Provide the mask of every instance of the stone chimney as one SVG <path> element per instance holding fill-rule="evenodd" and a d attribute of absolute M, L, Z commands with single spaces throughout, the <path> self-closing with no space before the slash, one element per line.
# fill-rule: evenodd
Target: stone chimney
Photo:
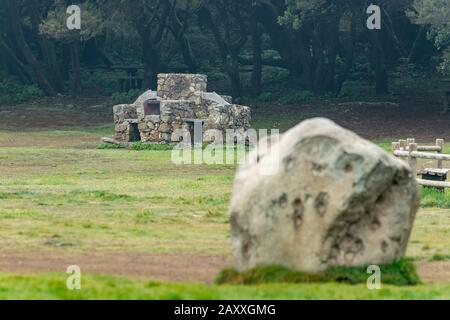
<path fill-rule="evenodd" d="M 158 74 L 158 84 L 157 93 L 160 98 L 164 100 L 182 100 L 193 101 L 197 104 L 202 104 L 202 94 L 207 91 L 207 76 L 199 74 Z"/>

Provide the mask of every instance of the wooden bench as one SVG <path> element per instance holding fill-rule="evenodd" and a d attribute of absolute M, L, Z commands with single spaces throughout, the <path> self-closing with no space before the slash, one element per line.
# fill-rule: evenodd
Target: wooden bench
<path fill-rule="evenodd" d="M 126 75 L 116 77 L 118 81 L 118 89 L 122 92 L 127 92 L 131 89 L 141 89 L 143 85 L 144 77 L 138 75 L 139 71 L 145 68 L 141 65 L 117 65 L 112 67 L 113 70 L 118 70 L 123 71 Z"/>
<path fill-rule="evenodd" d="M 121 92 L 127 92 L 132 89 L 141 89 L 143 85 L 144 77 L 138 76 L 120 76 L 116 77 L 116 78 L 118 82 L 118 90 Z"/>
<path fill-rule="evenodd" d="M 448 172 L 449 174 L 450 170 L 450 169 L 442 169 L 430 168 L 426 168 L 422 170 L 421 171 L 420 173 L 422 180 L 430 181 L 445 182 L 447 181 Z M 436 189 L 444 193 L 445 189 L 444 187 L 434 186 L 427 186 L 430 188 Z"/>

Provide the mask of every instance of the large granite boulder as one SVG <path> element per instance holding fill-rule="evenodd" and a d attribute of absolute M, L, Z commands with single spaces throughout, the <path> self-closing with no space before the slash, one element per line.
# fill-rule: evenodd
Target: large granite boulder
<path fill-rule="evenodd" d="M 260 265 L 279 264 L 296 270 L 320 271 L 332 266 L 352 266 L 389 263 L 405 254 L 419 200 L 418 188 L 410 168 L 404 163 L 368 141 L 326 119 L 314 119 L 303 122 L 280 137 L 278 142 L 272 141 L 271 148 L 260 148 L 250 155 L 250 161 L 239 168 L 235 182 L 230 213 L 233 249 L 237 269 L 244 270 Z M 262 174 L 265 168 L 275 167 L 279 163 L 273 174 Z"/>

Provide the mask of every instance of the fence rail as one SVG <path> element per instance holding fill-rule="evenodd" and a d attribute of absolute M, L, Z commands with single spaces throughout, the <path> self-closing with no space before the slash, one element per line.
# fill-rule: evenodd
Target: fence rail
<path fill-rule="evenodd" d="M 427 180 L 421 179 L 416 179 L 416 180 L 418 184 L 426 187 L 437 188 L 450 188 L 450 182 L 438 181 Z"/>
<path fill-rule="evenodd" d="M 441 161 L 450 161 L 450 155 L 446 154 L 438 154 L 428 153 L 417 151 L 411 151 L 413 152 L 406 151 L 402 151 L 398 150 L 393 152 L 395 156 L 405 158 L 412 157 L 420 159 L 440 160 Z"/>

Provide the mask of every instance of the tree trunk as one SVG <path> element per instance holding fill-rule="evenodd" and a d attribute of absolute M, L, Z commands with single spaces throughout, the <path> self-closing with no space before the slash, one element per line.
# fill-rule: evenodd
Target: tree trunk
<path fill-rule="evenodd" d="M 335 92 L 336 63 L 338 53 L 339 39 L 339 32 L 340 16 L 337 15 L 332 17 L 332 18 L 326 29 L 325 41 L 327 50 L 326 51 L 325 77 L 324 86 L 324 91 L 328 93 Z"/>
<path fill-rule="evenodd" d="M 54 95 L 57 93 L 46 78 L 38 62 L 27 43 L 24 36 L 21 24 L 22 20 L 17 0 L 8 0 L 8 5 L 10 21 L 15 40 L 24 58 L 31 67 L 36 81 L 42 90 L 48 95 Z"/>
<path fill-rule="evenodd" d="M 258 21 L 270 38 L 273 48 L 277 50 L 281 57 L 284 65 L 291 73 L 297 75 L 301 74 L 301 70 L 304 65 L 309 63 L 308 61 L 304 61 L 304 57 L 308 59 L 309 51 L 305 48 L 300 48 L 299 40 L 300 36 L 298 35 L 304 33 L 303 29 L 299 32 L 295 31 L 287 32 L 286 28 L 282 26 L 278 23 L 278 17 L 283 14 L 284 9 L 279 10 L 272 4 L 262 3 L 255 8 Z M 305 76 L 305 82 L 309 81 L 308 76 Z M 285 6 L 283 0 L 283 9 Z"/>
<path fill-rule="evenodd" d="M 111 60 L 104 51 L 103 49 L 98 43 L 97 39 L 94 38 L 93 40 L 93 44 L 100 59 L 108 68 L 111 68 L 113 66 L 113 62 Z"/>
<path fill-rule="evenodd" d="M 72 71 L 72 88 L 75 92 L 79 92 L 81 89 L 81 78 L 80 63 L 79 54 L 77 46 L 78 45 L 74 42 L 70 42 L 68 46 L 69 46 L 69 50 L 70 54 Z"/>
<path fill-rule="evenodd" d="M 231 48 L 231 44 L 226 42 L 223 38 L 220 31 L 219 27 L 214 22 L 211 12 L 207 9 L 203 8 L 201 14 L 214 35 L 214 38 L 218 46 L 223 66 L 227 73 L 230 81 L 230 84 L 234 97 L 242 97 L 242 89 L 239 70 L 239 55 L 240 45 L 236 45 L 236 48 Z"/>
<path fill-rule="evenodd" d="M 336 94 L 339 94 L 341 92 L 343 85 L 347 78 L 353 64 L 354 52 L 355 43 L 356 37 L 356 28 L 357 18 L 355 10 L 352 14 L 351 24 L 350 29 L 350 33 L 348 45 L 346 46 L 345 53 L 345 62 L 343 67 L 338 76 L 336 84 Z"/>
<path fill-rule="evenodd" d="M 262 88 L 262 33 L 257 20 L 255 10 L 252 11 L 250 24 L 251 23 L 252 44 L 253 58 L 253 68 L 251 77 L 251 81 L 252 95 L 257 96 L 261 94 Z"/>
<path fill-rule="evenodd" d="M 55 50 L 53 43 L 46 38 L 40 34 L 39 27 L 41 20 L 38 15 L 39 11 L 39 4 L 34 0 L 30 2 L 29 12 L 30 14 L 32 28 L 35 35 L 39 44 L 45 64 L 47 67 L 49 77 L 52 85 L 57 91 L 61 92 L 63 88 L 63 82 L 58 63 Z"/>
<path fill-rule="evenodd" d="M 419 55 L 420 57 L 420 52 L 422 48 L 425 41 L 426 41 L 427 27 L 425 26 L 421 26 L 417 36 L 410 51 L 408 55 L 408 63 L 416 63 L 418 60 Z"/>
<path fill-rule="evenodd" d="M 385 64 L 384 63 L 384 58 L 380 55 L 376 57 L 376 95 L 384 95 L 388 93 L 388 78 Z"/>
<path fill-rule="evenodd" d="M 22 83 L 27 84 L 31 83 L 31 78 L 29 74 L 27 69 L 15 54 L 4 40 L 0 33 L 0 45 L 3 49 L 2 51 L 4 54 L 5 59 L 9 62 L 8 65 L 9 66 L 14 70 L 15 74 L 19 77 L 22 82 Z"/>
<path fill-rule="evenodd" d="M 233 94 L 233 96 L 238 98 L 242 97 L 242 88 L 239 70 L 239 65 L 237 61 L 237 59 L 231 59 L 233 60 L 230 65 L 226 67 L 230 82 Z"/>
<path fill-rule="evenodd" d="M 197 63 L 194 58 L 189 40 L 185 32 L 186 27 L 183 24 L 178 17 L 176 12 L 170 0 L 164 0 L 166 6 L 169 10 L 170 14 L 171 30 L 173 35 L 178 43 L 181 53 L 185 62 L 188 67 L 190 72 L 195 73 L 198 69 Z"/>
<path fill-rule="evenodd" d="M 323 94 L 324 84 L 325 54 L 325 48 L 322 41 L 322 36 L 321 31 L 322 25 L 316 25 L 313 32 L 313 37 L 312 48 L 314 61 L 313 86 L 313 91 L 316 96 Z"/>
<path fill-rule="evenodd" d="M 384 95 L 388 93 L 388 76 L 386 66 L 384 43 L 382 36 L 381 31 L 370 31 L 371 33 L 373 57 L 374 61 L 376 76 L 376 95 Z"/>
<path fill-rule="evenodd" d="M 156 88 L 157 84 L 157 76 L 163 69 L 163 65 L 162 60 L 158 51 L 155 47 L 152 40 L 150 36 L 150 32 L 147 32 L 147 30 L 141 30 L 140 34 L 141 38 L 142 46 L 142 59 L 144 66 L 144 82 L 143 84 L 145 88 Z"/>

